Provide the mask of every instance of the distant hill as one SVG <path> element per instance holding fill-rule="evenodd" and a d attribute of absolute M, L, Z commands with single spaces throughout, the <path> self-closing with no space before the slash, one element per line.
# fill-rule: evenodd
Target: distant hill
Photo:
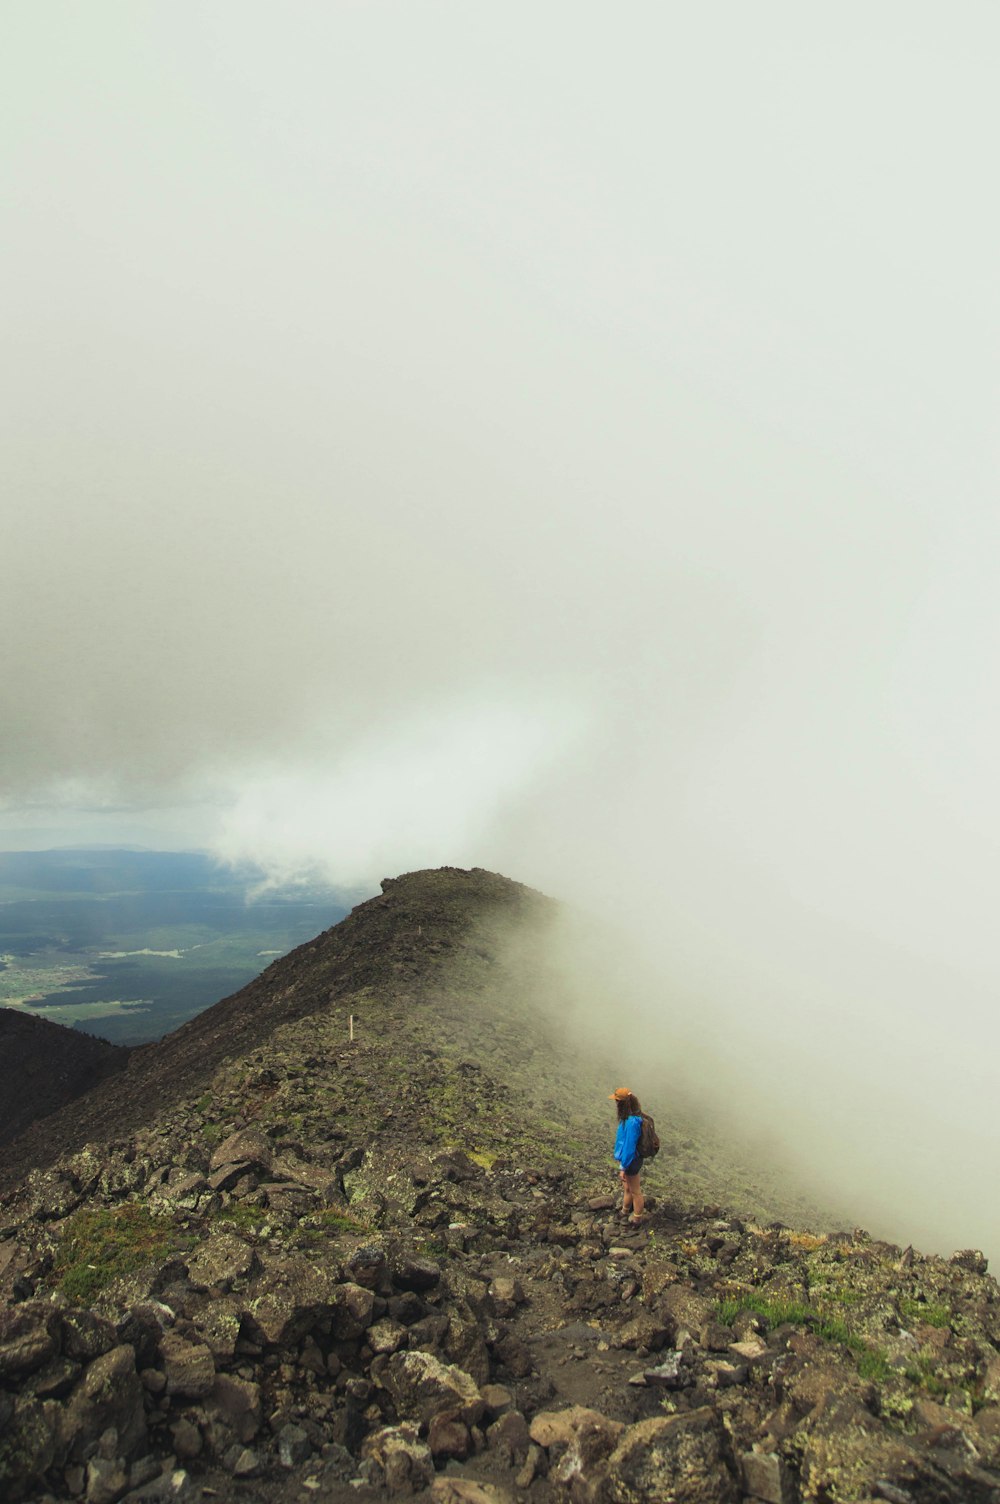
<path fill-rule="evenodd" d="M 6 1144 L 37 1119 L 62 1108 L 110 1076 L 125 1069 L 128 1053 L 126 1048 L 11 1009 L 0 1009 L 0 1147 Z"/>
<path fill-rule="evenodd" d="M 126 1044 L 138 1044 L 159 1038 L 222 997 L 239 989 L 269 963 L 347 912 L 338 896 L 325 886 L 264 891 L 264 874 L 255 868 L 227 869 L 205 853 L 70 848 L 46 851 L 0 852 L 0 1002 Z"/>

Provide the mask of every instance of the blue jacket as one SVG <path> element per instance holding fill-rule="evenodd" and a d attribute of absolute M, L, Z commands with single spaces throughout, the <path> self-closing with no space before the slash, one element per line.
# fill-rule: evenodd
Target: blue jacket
<path fill-rule="evenodd" d="M 642 1162 L 637 1151 L 642 1124 L 641 1115 L 633 1115 L 619 1123 L 618 1127 L 613 1156 L 623 1170 L 633 1174 Z"/>

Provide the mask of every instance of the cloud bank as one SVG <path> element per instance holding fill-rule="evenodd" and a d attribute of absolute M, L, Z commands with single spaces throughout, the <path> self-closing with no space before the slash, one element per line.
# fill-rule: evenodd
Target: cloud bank
<path fill-rule="evenodd" d="M 179 833 L 287 876 L 319 869 L 350 889 L 425 863 L 491 865 L 608 916 L 654 958 L 664 983 L 650 1010 L 684 1009 L 720 1059 L 740 1064 L 753 1113 L 773 1116 L 874 1226 L 938 1243 L 1000 1242 L 981 1190 L 1000 1148 L 986 1066 L 998 1042 L 993 889 L 1000 835 L 994 772 L 998 742 L 995 207 L 989 194 L 994 13 L 974 6 L 960 30 L 913 6 L 842 7 L 835 25 L 787 3 L 740 14 L 641 6 L 624 29 L 597 7 L 509 8 L 493 18 L 447 6 L 302 6 L 279 24 L 269 6 L 223 3 L 201 13 L 170 7 L 15 10 L 3 98 L 13 144 L 6 209 L 5 563 L 0 619 L 5 661 L 0 766 L 7 828 L 90 804 L 162 823 L 176 807 Z"/>

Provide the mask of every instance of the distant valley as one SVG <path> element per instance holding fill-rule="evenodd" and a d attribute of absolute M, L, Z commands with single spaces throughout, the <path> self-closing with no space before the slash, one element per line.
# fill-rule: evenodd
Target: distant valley
<path fill-rule="evenodd" d="M 247 897 L 262 880 L 259 871 L 222 869 L 205 853 L 62 849 L 46 852 L 0 852 L 0 1005 L 93 1033 L 119 1044 L 135 1045 L 160 1038 L 221 998 L 243 987 L 272 961 L 343 917 L 347 908 L 329 888 L 297 888 Z"/>

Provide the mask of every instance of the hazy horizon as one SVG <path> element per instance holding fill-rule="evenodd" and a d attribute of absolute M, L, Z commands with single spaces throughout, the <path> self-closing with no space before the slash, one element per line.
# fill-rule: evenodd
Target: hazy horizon
<path fill-rule="evenodd" d="M 50 830 L 87 841 L 193 846 L 360 892 L 401 871 L 443 864 L 490 867 L 608 919 L 636 953 L 619 957 L 622 986 L 654 966 L 663 986 L 648 1002 L 651 1033 L 677 1008 L 726 1079 L 743 1083 L 747 1120 L 774 1113 L 774 1133 L 873 1228 L 940 1246 L 1000 1245 L 1000 1215 L 987 1203 L 1000 1137 L 990 1073 L 1000 1034 L 993 904 L 1000 821 L 995 785 L 998 733 L 996 212 L 991 181 L 997 12 L 849 4 L 830 16 L 792 5 L 635 8 L 626 19 L 594 6 L 319 5 L 69 6 L 11 7 L 4 53 L 6 303 L 4 705 L 0 744 L 0 846 Z"/>

